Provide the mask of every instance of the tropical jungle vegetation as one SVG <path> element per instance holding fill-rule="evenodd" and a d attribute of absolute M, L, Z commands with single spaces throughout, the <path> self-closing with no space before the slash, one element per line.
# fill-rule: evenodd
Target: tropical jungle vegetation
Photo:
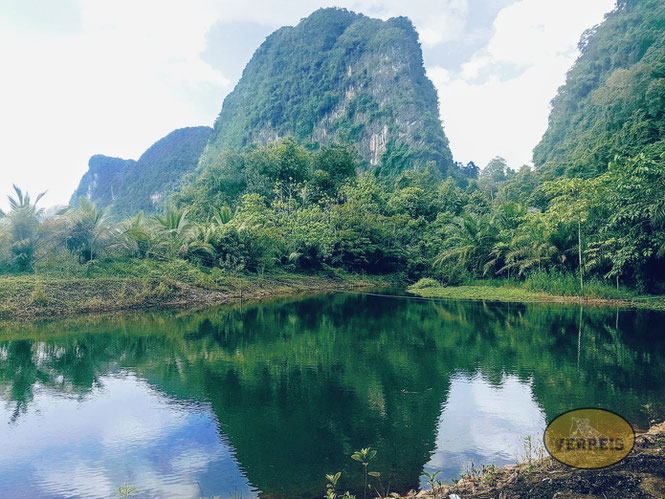
<path fill-rule="evenodd" d="M 660 292 L 665 251 L 665 153 L 616 158 L 602 175 L 587 179 L 565 177 L 544 183 L 525 194 L 524 181 L 535 173 L 526 167 L 515 173 L 498 157 L 476 178 L 467 178 L 463 185 L 432 170 L 408 170 L 395 177 L 383 178 L 371 173 L 357 174 L 359 161 L 351 146 L 335 145 L 310 151 L 291 138 L 263 147 L 256 147 L 244 152 L 226 152 L 180 192 L 162 214 L 115 219 L 84 197 L 78 206 L 47 213 L 39 206 L 43 194 L 33 198 L 16 186 L 9 211 L 2 216 L 1 252 L 4 272 L 41 272 L 68 259 L 89 266 L 103 259 L 171 260 L 181 259 L 200 267 L 261 274 L 274 269 L 303 272 L 334 268 L 375 274 L 398 273 L 406 282 L 429 276 L 444 284 L 453 285 L 481 278 L 531 279 L 548 274 L 553 281 L 565 281 L 577 293 L 599 280 L 619 288 L 623 283 L 644 292 Z"/>
<path fill-rule="evenodd" d="M 444 285 L 456 285 L 482 279 L 502 279 L 556 294 L 616 297 L 629 293 L 665 293 L 665 156 L 663 86 L 665 79 L 665 5 L 655 0 L 621 0 L 602 24 L 585 33 L 580 44 L 582 54 L 554 99 L 549 129 L 535 151 L 535 169 L 525 165 L 516 171 L 498 156 L 480 171 L 475 164 L 455 164 L 453 176 L 436 161 L 413 161 L 412 157 L 387 146 L 378 166 L 371 168 L 350 136 L 326 144 L 286 137 L 265 145 L 250 144 L 239 148 L 208 148 L 198 168 L 179 181 L 180 188 L 168 198 L 162 213 L 126 213 L 122 206 L 102 207 L 81 195 L 74 206 L 43 211 L 42 194 L 34 198 L 17 187 L 10 197 L 10 209 L 0 219 L 0 258 L 2 273 L 54 273 L 79 265 L 89 269 L 103 261 L 183 261 L 192 267 L 238 273 L 345 271 L 379 275 L 392 274 L 409 283 L 425 277 Z M 325 10 L 313 17 L 319 24 L 325 14 L 348 21 L 356 18 Z"/>

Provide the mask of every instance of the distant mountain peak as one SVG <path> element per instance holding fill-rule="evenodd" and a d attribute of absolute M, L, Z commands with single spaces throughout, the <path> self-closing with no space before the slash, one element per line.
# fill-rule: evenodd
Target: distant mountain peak
<path fill-rule="evenodd" d="M 433 161 L 444 174 L 452 165 L 452 156 L 440 122 L 436 89 L 425 74 L 417 32 L 408 18 L 398 17 L 383 21 L 338 8 L 322 8 L 303 19 L 295 27 L 284 27 L 273 32 L 255 52 L 236 87 L 225 99 L 208 146 L 201 159 L 204 165 L 226 148 L 240 148 L 252 143 L 263 145 L 292 135 L 304 143 L 328 144 L 336 141 L 353 143 L 370 168 L 391 168 L 391 156 L 400 155 L 405 159 L 400 164 L 422 165 Z"/>
<path fill-rule="evenodd" d="M 212 131 L 210 127 L 200 126 L 177 129 L 159 140 L 143 153 L 137 161 L 110 157 L 102 155 L 93 155 L 89 161 L 89 168 L 82 178 L 77 189 L 71 199 L 70 204 L 75 205 L 80 197 L 87 197 L 101 207 L 112 206 L 115 213 L 132 214 L 141 210 L 152 211 L 161 209 L 168 196 L 178 188 L 184 175 L 193 171 Z"/>
<path fill-rule="evenodd" d="M 265 145 L 290 135 L 312 147 L 339 142 L 353 144 L 368 167 L 387 175 L 397 174 L 403 169 L 434 165 L 444 175 L 453 167 L 452 156 L 440 121 L 436 89 L 425 73 L 417 31 L 407 17 L 397 17 L 384 21 L 338 8 L 321 8 L 294 26 L 283 27 L 270 34 L 254 53 L 234 90 L 227 96 L 213 129 L 206 127 L 193 127 L 176 130 L 155 143 L 136 161 L 96 155 L 90 159 L 89 168 L 71 199 L 73 205 L 84 195 L 102 206 L 112 206 L 114 213 L 125 214 L 161 209 L 171 193 L 179 189 L 185 175 L 211 162 L 225 149 L 242 148 L 251 144 Z"/>

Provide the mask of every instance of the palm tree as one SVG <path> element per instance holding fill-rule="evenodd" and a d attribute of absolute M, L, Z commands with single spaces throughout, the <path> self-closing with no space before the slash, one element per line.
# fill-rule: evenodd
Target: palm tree
<path fill-rule="evenodd" d="M 152 253 L 153 249 L 157 242 L 153 230 L 145 223 L 143 211 L 142 211 L 125 222 L 123 228 L 125 248 L 129 251 L 132 256 L 136 256 L 140 258 L 144 258 Z"/>
<path fill-rule="evenodd" d="M 582 225 L 586 224 L 592 202 L 594 184 L 591 180 L 579 178 L 562 178 L 555 181 L 550 181 L 543 184 L 543 190 L 552 197 L 549 204 L 547 212 L 551 217 L 558 221 L 576 224 L 577 232 L 578 270 L 580 282 L 580 290 L 583 291 L 584 287 L 583 268 L 584 270 L 583 255 Z"/>
<path fill-rule="evenodd" d="M 169 253 L 178 253 L 181 249 L 188 241 L 190 237 L 192 227 L 187 218 L 188 211 L 184 208 L 177 209 L 173 207 L 167 207 L 162 216 L 156 216 L 155 218 L 160 226 L 159 229 L 159 234 Z"/>
<path fill-rule="evenodd" d="M 179 254 L 183 257 L 201 264 L 212 266 L 216 257 L 214 246 L 218 239 L 218 226 L 211 223 L 193 224 L 190 234 L 189 240 L 182 245 L 179 250 Z"/>
<path fill-rule="evenodd" d="M 440 252 L 434 260 L 434 265 L 440 268 L 451 262 L 459 270 L 464 270 L 475 275 L 481 275 L 485 263 L 489 256 L 495 237 L 489 221 L 484 216 L 471 213 L 466 213 L 456 219 L 446 229 L 447 235 L 445 242 L 446 248 Z"/>
<path fill-rule="evenodd" d="M 231 209 L 227 204 L 221 208 L 212 207 L 212 218 L 217 224 L 217 225 L 221 226 L 225 225 L 231 221 L 233 217 L 233 213 Z"/>
<path fill-rule="evenodd" d="M 89 199 L 82 197 L 79 201 L 79 208 L 75 210 L 67 210 L 71 225 L 69 232 L 66 238 L 66 245 L 71 252 L 78 254 L 80 263 L 86 263 L 94 260 L 100 250 L 108 247 L 116 240 L 113 228 L 110 223 L 105 209 L 100 209 Z"/>
<path fill-rule="evenodd" d="M 510 248 L 505 257 L 505 266 L 498 271 L 509 270 L 516 267 L 518 275 L 523 275 L 537 266 L 538 270 L 542 270 L 543 264 L 549 262 L 558 252 L 558 248 L 546 240 L 540 240 L 533 237 L 533 234 L 519 234 L 511 240 Z"/>
<path fill-rule="evenodd" d="M 498 241 L 493 247 L 490 253 L 490 259 L 485 264 L 483 268 L 483 275 L 487 275 L 490 271 L 503 264 L 505 264 L 498 269 L 493 271 L 498 274 L 507 269 L 508 279 L 510 279 L 510 272 L 511 268 L 506 266 L 507 255 L 510 253 L 510 244 L 503 241 Z"/>
<path fill-rule="evenodd" d="M 37 208 L 38 203 L 46 193 L 42 191 L 33 203 L 28 192 L 24 192 L 17 186 L 13 185 L 16 196 L 8 196 L 10 207 L 9 213 L 0 212 L 0 217 L 6 219 L 12 239 L 11 251 L 14 261 L 21 270 L 30 270 L 35 260 L 35 254 L 38 244 L 40 220 L 44 212 L 43 208 Z"/>

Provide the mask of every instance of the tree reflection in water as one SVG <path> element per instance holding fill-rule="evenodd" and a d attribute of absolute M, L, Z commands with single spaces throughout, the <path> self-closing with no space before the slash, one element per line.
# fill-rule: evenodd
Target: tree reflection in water
<path fill-rule="evenodd" d="M 663 314 L 596 308 L 584 309 L 581 315 L 579 307 L 446 301 L 427 302 L 358 295 L 322 295 L 298 299 L 283 299 L 242 308 L 232 306 L 198 313 L 155 312 L 100 319 L 84 319 L 7 327 L 0 335 L 0 394 L 6 405 L 9 425 L 1 431 L 11 434 L 41 400 L 65 397 L 83 406 L 110 396 L 104 385 L 130 377 L 135 388 L 127 389 L 117 404 L 130 404 L 141 386 L 182 414 L 207 414 L 217 427 L 217 447 L 203 446 L 196 438 L 198 424 L 188 423 L 186 453 L 202 449 L 217 456 L 195 473 L 206 494 L 225 494 L 229 483 L 209 472 L 224 460 L 232 462 L 230 475 L 245 476 L 253 488 L 277 496 L 320 496 L 325 486 L 324 474 L 342 470 L 341 488 L 352 488 L 360 482 L 360 469 L 348 456 L 356 449 L 367 446 L 379 449 L 376 466 L 393 491 L 417 488 L 423 468 L 444 467 L 447 477 L 456 474 L 470 457 L 499 464 L 515 458 L 509 444 L 503 453 L 489 433 L 531 434 L 554 416 L 571 408 L 588 406 L 611 407 L 639 427 L 647 424 L 643 404 L 650 402 L 659 412 L 664 409 L 665 350 L 650 325 L 663 320 Z M 57 413 L 49 412 L 46 426 L 57 428 Z M 498 410 L 502 404 L 512 404 L 509 412 Z M 23 473 L 26 480 L 34 479 L 29 469 Z"/>

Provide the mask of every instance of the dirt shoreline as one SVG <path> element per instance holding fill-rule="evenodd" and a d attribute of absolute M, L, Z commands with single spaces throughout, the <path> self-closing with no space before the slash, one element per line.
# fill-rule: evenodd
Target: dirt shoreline
<path fill-rule="evenodd" d="M 368 289 L 389 284 L 387 279 L 359 276 L 336 277 L 294 274 L 285 276 L 265 277 L 236 277 L 213 288 L 198 286 L 184 282 L 155 279 L 110 278 L 94 279 L 47 279 L 35 277 L 25 278 L 0 278 L 0 321 L 29 321 L 83 315 L 154 309 L 184 309 L 193 311 L 238 300 L 256 301 L 264 298 L 308 292 L 360 289 Z"/>
<path fill-rule="evenodd" d="M 410 493 L 401 497 L 448 498 L 457 496 L 464 499 L 469 498 L 533 499 L 544 498 L 569 499 L 576 498 L 594 499 L 627 498 L 636 499 L 665 498 L 665 422 L 653 426 L 646 432 L 637 434 L 634 449 L 626 458 L 616 465 L 596 470 L 584 470 L 568 467 L 548 457 L 501 468 L 489 468 L 483 473 L 464 476 L 459 482 L 453 485 L 443 485 L 433 490 Z"/>
<path fill-rule="evenodd" d="M 283 274 L 271 276 L 231 276 L 205 285 L 155 277 L 138 278 L 130 277 L 105 277 L 64 279 L 35 276 L 0 276 L 0 321 L 25 321 L 102 313 L 161 308 L 195 310 L 239 300 L 257 300 L 267 297 L 309 292 L 376 288 L 394 285 L 392 277 L 363 276 L 347 274 L 337 276 L 296 274 Z M 460 286 L 417 289 L 409 288 L 410 292 L 424 299 L 519 302 L 532 303 L 580 304 L 588 306 L 608 306 L 626 308 L 665 310 L 665 298 L 641 301 L 630 299 L 608 299 L 550 295 L 513 288 L 482 286 Z"/>
<path fill-rule="evenodd" d="M 470 286 L 461 286 L 418 288 L 411 286 L 407 291 L 424 298 L 430 298 L 448 300 L 492 301 L 507 302 L 534 303 L 580 304 L 590 306 L 608 306 L 626 308 L 654 310 L 665 310 L 665 297 L 660 296 L 651 298 L 601 298 L 577 296 L 565 296 L 525 290 L 518 287 Z"/>

